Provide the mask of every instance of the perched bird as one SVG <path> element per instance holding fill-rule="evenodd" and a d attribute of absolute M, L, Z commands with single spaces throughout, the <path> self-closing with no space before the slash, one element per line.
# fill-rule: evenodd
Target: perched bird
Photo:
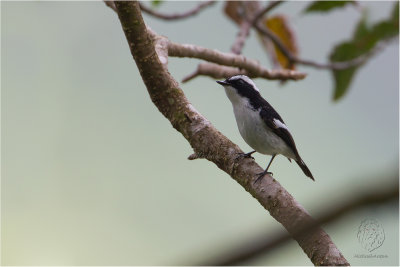
<path fill-rule="evenodd" d="M 273 155 L 265 171 L 261 173 L 256 182 L 266 174 L 272 174 L 268 170 L 273 160 L 277 154 L 285 155 L 289 160 L 294 159 L 303 171 L 305 175 L 314 180 L 313 176 L 299 154 L 292 136 L 284 122 L 280 116 L 274 109 L 260 94 L 259 90 L 251 79 L 244 75 L 237 75 L 222 81 L 216 81 L 225 88 L 225 92 L 232 104 L 239 131 L 246 143 L 255 150 L 244 155 L 249 158 L 255 151 L 267 155 Z"/>

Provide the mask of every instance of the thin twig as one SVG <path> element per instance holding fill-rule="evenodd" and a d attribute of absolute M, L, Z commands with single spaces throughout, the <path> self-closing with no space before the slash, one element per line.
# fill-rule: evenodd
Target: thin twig
<path fill-rule="evenodd" d="M 381 51 L 392 39 L 388 39 L 390 40 L 382 41 L 377 44 L 374 48 L 367 52 L 361 55 L 360 56 L 348 61 L 339 62 L 335 62 L 324 64 L 319 63 L 309 60 L 305 60 L 297 58 L 296 59 L 296 63 L 310 66 L 318 68 L 323 69 L 342 70 L 357 66 L 364 64 L 367 60 L 377 53 Z"/>
<path fill-rule="evenodd" d="M 184 19 L 191 16 L 195 15 L 205 8 L 214 4 L 216 2 L 213 0 L 209 1 L 204 1 L 202 2 L 192 9 L 189 10 L 182 13 L 170 14 L 163 14 L 145 6 L 143 3 L 139 3 L 141 10 L 150 15 L 160 19 L 167 20 L 175 20 Z"/>
<path fill-rule="evenodd" d="M 239 29 L 239 31 L 235 40 L 231 48 L 231 52 L 235 54 L 241 54 L 241 52 L 244 46 L 245 41 L 249 34 L 251 28 L 258 20 L 280 4 L 283 2 L 281 1 L 271 1 L 266 7 L 262 9 L 255 13 L 255 14 L 251 20 L 244 19 L 240 24 Z M 247 18 L 247 14 L 244 14 L 243 18 Z"/>
<path fill-rule="evenodd" d="M 241 52 L 244 46 L 246 40 L 249 34 L 251 27 L 251 23 L 245 20 L 243 20 L 240 25 L 239 31 L 233 44 L 231 48 L 231 52 L 234 54 L 238 55 L 242 53 Z"/>
<path fill-rule="evenodd" d="M 270 58 L 273 68 L 274 69 L 281 69 L 281 65 L 280 65 L 276 51 L 273 44 L 270 39 L 264 36 L 260 35 L 259 36 L 261 41 L 263 45 L 262 46 L 266 51 Z M 259 11 L 254 17 L 249 20 L 251 24 L 252 27 L 262 18 L 273 9 L 279 5 L 283 3 L 283 1 L 279 0 L 277 1 L 272 1 L 264 8 L 260 10 Z"/>
<path fill-rule="evenodd" d="M 277 1 L 271 1 L 265 8 L 260 10 L 250 21 L 252 26 L 254 26 L 254 24 L 258 22 L 258 20 L 273 9 L 279 5 L 283 3 L 283 1 L 279 1 L 281 0 Z"/>
<path fill-rule="evenodd" d="M 254 25 L 258 32 L 267 37 L 272 41 L 287 58 L 291 63 L 295 62 L 296 61 L 296 57 L 291 53 L 281 41 L 278 36 L 277 36 L 271 31 L 267 28 L 263 26 L 260 22 L 256 22 Z"/>
<path fill-rule="evenodd" d="M 338 62 L 333 62 L 325 64 L 314 62 L 316 61 L 302 59 L 292 54 L 281 41 L 278 36 L 277 36 L 271 31 L 267 28 L 263 26 L 260 22 L 255 22 L 254 26 L 259 33 L 269 38 L 278 48 L 292 64 L 294 63 L 314 67 L 320 69 L 342 70 L 357 66 L 362 64 L 366 62 L 371 56 L 375 54 L 379 51 L 381 51 L 385 44 L 392 40 L 383 41 L 372 49 L 366 53 L 361 55 L 358 57 L 348 61 Z"/>

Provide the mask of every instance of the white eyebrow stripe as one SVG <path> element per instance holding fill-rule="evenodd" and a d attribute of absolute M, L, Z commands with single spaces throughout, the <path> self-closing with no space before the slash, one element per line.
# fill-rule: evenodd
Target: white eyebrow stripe
<path fill-rule="evenodd" d="M 232 77 L 228 80 L 234 80 L 241 79 L 245 81 L 251 85 L 252 85 L 255 90 L 258 91 L 259 91 L 259 90 L 255 84 L 248 76 L 244 75 L 237 75 Z"/>
<path fill-rule="evenodd" d="M 273 119 L 273 123 L 278 127 L 276 128 L 283 128 L 289 131 L 288 127 L 282 122 L 281 121 L 277 119 Z"/>

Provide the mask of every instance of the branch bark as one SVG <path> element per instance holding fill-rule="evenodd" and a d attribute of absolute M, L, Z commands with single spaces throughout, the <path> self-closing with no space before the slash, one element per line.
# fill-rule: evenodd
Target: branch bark
<path fill-rule="evenodd" d="M 143 20 L 138 2 L 125 1 L 127 2 L 115 2 L 117 12 L 132 54 L 152 101 L 163 115 L 171 122 L 172 126 L 186 138 L 194 150 L 196 156 L 201 157 L 213 162 L 221 169 L 227 173 L 248 191 L 251 195 L 257 199 L 264 208 L 291 233 L 307 255 L 315 265 L 349 265 L 349 264 L 327 234 L 319 226 L 306 234 L 297 234 L 309 225 L 316 223 L 299 203 L 271 176 L 266 176 L 258 183 L 254 183 L 257 176 L 263 169 L 251 159 L 237 157 L 242 152 L 239 147 L 214 128 L 212 124 L 191 105 L 177 83 L 167 70 L 166 65 L 159 60 L 152 37 L 149 33 Z"/>

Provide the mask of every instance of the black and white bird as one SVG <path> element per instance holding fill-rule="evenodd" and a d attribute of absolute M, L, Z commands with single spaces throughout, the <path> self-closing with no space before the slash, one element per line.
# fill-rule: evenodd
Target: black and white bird
<path fill-rule="evenodd" d="M 313 176 L 299 154 L 292 136 L 288 128 L 281 117 L 274 109 L 260 94 L 259 90 L 251 79 L 244 75 L 237 75 L 222 81 L 216 81 L 225 88 L 225 92 L 232 104 L 239 131 L 246 143 L 255 150 L 244 155 L 250 157 L 255 151 L 265 155 L 273 155 L 265 171 L 258 177 L 256 181 L 261 178 L 266 174 L 271 174 L 268 170 L 272 162 L 276 155 L 280 154 L 288 158 L 290 162 L 293 158 L 303 171 L 305 175 L 314 180 Z"/>

